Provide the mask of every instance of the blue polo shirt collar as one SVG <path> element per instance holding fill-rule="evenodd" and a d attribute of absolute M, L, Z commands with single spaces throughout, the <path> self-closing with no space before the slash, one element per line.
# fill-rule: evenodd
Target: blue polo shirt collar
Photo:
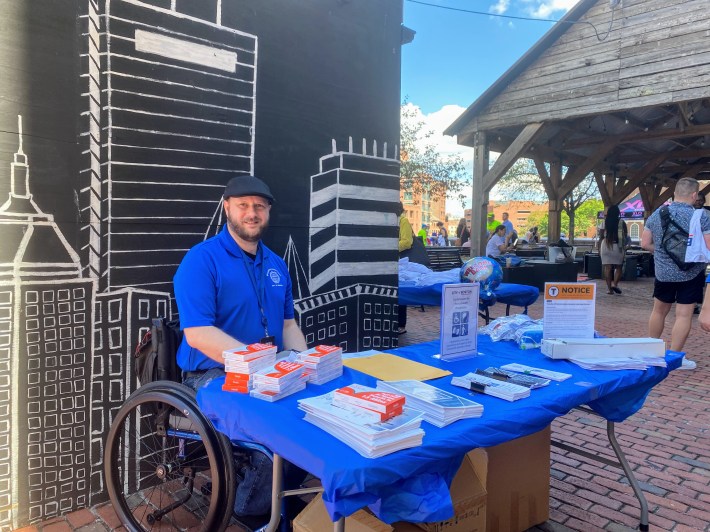
<path fill-rule="evenodd" d="M 221 244 L 229 254 L 236 258 L 241 259 L 243 258 L 242 251 L 232 236 L 228 229 L 226 223 L 222 230 L 218 235 L 218 238 Z M 257 262 L 260 255 L 263 261 L 266 261 L 270 251 L 260 240 L 258 243 L 258 248 L 261 252 L 261 254 L 257 253 Z"/>

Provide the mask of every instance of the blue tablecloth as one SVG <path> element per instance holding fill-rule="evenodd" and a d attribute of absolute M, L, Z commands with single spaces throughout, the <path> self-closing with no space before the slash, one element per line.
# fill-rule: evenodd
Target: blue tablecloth
<path fill-rule="evenodd" d="M 566 361 L 549 359 L 536 350 L 520 350 L 511 342 L 492 343 L 488 336 L 479 336 L 479 352 L 484 355 L 456 362 L 442 362 L 431 357 L 438 352 L 438 341 L 393 350 L 398 355 L 449 370 L 456 376 L 480 368 L 516 362 L 573 374 L 572 378 L 532 391 L 530 397 L 512 403 L 485 395 L 472 396 L 465 390 L 450 385 L 451 376 L 429 381 L 434 386 L 471 398 L 484 406 L 483 416 L 477 419 L 461 420 L 441 429 L 424 422 L 422 426 L 426 432 L 422 446 L 397 452 L 377 459 L 364 458 L 346 445 L 303 419 L 303 412 L 297 409 L 296 399 L 321 394 L 353 382 L 374 386 L 375 379 L 346 367 L 342 377 L 321 386 L 308 385 L 307 389 L 275 403 L 269 403 L 241 394 L 221 391 L 223 379 L 217 379 L 198 392 L 197 403 L 219 430 L 235 440 L 257 441 L 321 479 L 324 489 L 323 499 L 333 521 L 368 505 L 385 523 L 399 520 L 434 521 L 450 518 L 453 513 L 448 487 L 466 452 L 474 448 L 492 446 L 537 432 L 576 406 L 587 404 L 611 421 L 622 421 L 640 409 L 651 388 L 681 364 L 682 353 L 667 353 L 668 368 L 653 367 L 645 371 L 588 371 Z"/>
<path fill-rule="evenodd" d="M 539 296 L 539 288 L 532 286 L 510 283 L 502 283 L 489 295 L 482 292 L 480 298 L 481 304 L 485 306 L 491 306 L 497 302 L 514 306 L 527 307 L 536 302 Z M 439 306 L 441 302 L 442 288 L 445 283 L 437 283 L 425 286 L 414 286 L 413 283 L 403 282 L 399 284 L 399 304 L 417 306 L 418 305 Z"/>

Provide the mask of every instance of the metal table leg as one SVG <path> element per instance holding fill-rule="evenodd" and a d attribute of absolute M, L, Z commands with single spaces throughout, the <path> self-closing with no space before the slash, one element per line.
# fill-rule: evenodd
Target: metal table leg
<path fill-rule="evenodd" d="M 644 494 L 628 463 L 624 454 L 616 438 L 614 429 L 615 423 L 607 420 L 607 434 L 612 447 L 619 461 L 620 465 L 624 471 L 636 496 L 640 503 L 641 514 L 640 518 L 639 531 L 646 532 L 649 530 L 648 513 L 648 505 Z"/>
<path fill-rule="evenodd" d="M 607 435 L 612 448 L 618 460 L 618 462 L 609 459 L 564 443 L 558 442 L 553 440 L 550 444 L 562 449 L 594 460 L 598 462 L 620 468 L 623 470 L 640 504 L 640 519 L 639 530 L 643 532 L 649 532 L 648 509 L 648 504 L 644 494 L 615 436 L 615 423 L 607 420 Z M 586 407 L 577 408 L 591 414 L 598 415 L 594 411 Z"/>
<path fill-rule="evenodd" d="M 272 456 L 273 462 L 273 470 L 271 512 L 269 521 L 259 532 L 275 532 L 279 526 L 283 510 L 283 498 L 290 496 L 296 496 L 305 494 L 323 492 L 323 487 L 303 488 L 288 490 L 283 490 L 283 458 L 279 455 L 274 453 Z M 340 530 L 344 530 L 344 519 L 343 526 Z"/>

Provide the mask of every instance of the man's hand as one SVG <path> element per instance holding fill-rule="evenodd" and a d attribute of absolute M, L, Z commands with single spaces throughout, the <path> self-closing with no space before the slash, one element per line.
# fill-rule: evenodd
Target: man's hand
<path fill-rule="evenodd" d="M 703 330 L 710 333 L 710 308 L 703 307 L 698 318 L 698 322 Z"/>

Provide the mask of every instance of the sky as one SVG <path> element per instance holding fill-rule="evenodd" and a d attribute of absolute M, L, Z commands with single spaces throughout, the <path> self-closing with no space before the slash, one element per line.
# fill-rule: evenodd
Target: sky
<path fill-rule="evenodd" d="M 444 7 L 431 7 L 412 0 L 404 0 L 404 25 L 416 32 L 414 40 L 402 47 L 402 73 L 401 90 L 402 100 L 418 108 L 427 128 L 435 132 L 434 139 L 442 153 L 459 152 L 465 159 L 468 170 L 472 169 L 473 149 L 456 145 L 455 138 L 443 136 L 442 132 L 449 125 L 552 27 L 553 23 L 539 19 L 559 20 L 578 0 L 420 0 L 426 3 Z M 455 215 L 462 215 L 463 209 L 458 201 L 447 200 L 447 211 Z M 529 20 L 495 17 L 494 14 L 535 19 Z M 476 11 L 484 14 L 474 14 L 445 8 Z"/>

